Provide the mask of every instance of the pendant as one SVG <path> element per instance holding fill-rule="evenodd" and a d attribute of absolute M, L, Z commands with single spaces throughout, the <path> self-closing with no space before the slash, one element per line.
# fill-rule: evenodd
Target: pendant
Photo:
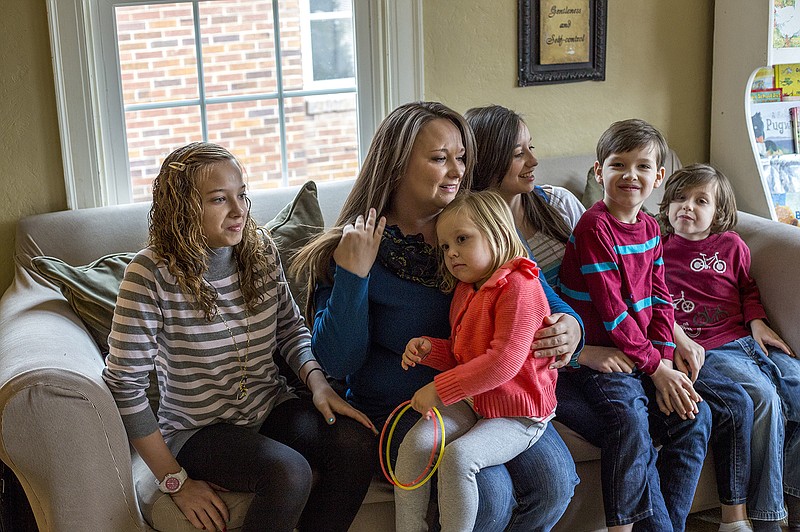
<path fill-rule="evenodd" d="M 246 378 L 247 377 L 243 376 L 239 384 L 239 391 L 236 398 L 240 400 L 243 399 L 247 396 L 248 392 L 246 384 Z"/>

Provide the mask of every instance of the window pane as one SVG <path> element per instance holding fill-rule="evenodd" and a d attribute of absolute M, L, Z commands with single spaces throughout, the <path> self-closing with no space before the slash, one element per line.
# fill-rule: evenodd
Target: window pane
<path fill-rule="evenodd" d="M 287 98 L 285 111 L 286 115 L 286 134 L 288 161 L 288 185 L 300 184 L 309 179 L 320 181 L 338 179 L 355 178 L 358 170 L 358 150 L 356 130 L 357 123 L 355 94 L 346 94 Z"/>
<path fill-rule="evenodd" d="M 311 13 L 322 13 L 340 11 L 352 12 L 352 0 L 309 0 L 309 8 Z"/>
<path fill-rule="evenodd" d="M 241 160 L 247 173 L 247 182 L 250 189 L 271 188 L 282 186 L 280 131 L 278 106 L 275 99 L 208 105 L 208 142 L 217 143 L 227 148 Z"/>
<path fill-rule="evenodd" d="M 152 182 L 159 170 L 163 159 L 175 149 L 190 142 L 202 140 L 201 122 L 199 106 L 125 112 L 128 153 L 130 168 L 133 202 L 148 201 L 152 199 Z"/>
<path fill-rule="evenodd" d="M 313 79 L 316 81 L 347 78 L 355 77 L 353 55 L 353 35 L 351 19 L 328 19 L 328 20 L 311 21 L 311 31 L 313 62 Z"/>
<path fill-rule="evenodd" d="M 139 6 L 117 7 L 115 11 L 124 106 L 176 100 L 198 99 L 197 65 L 195 55 L 194 29 L 191 4 L 182 3 L 153 6 Z"/>
<path fill-rule="evenodd" d="M 226 0 L 227 1 L 200 2 L 199 7 L 206 97 L 210 98 L 236 95 L 274 93 L 277 89 L 276 68 L 274 46 L 274 29 L 271 0 L 250 1 Z"/>

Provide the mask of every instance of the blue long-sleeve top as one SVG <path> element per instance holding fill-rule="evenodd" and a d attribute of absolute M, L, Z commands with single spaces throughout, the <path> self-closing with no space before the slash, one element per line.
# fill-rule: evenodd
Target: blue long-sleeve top
<path fill-rule="evenodd" d="M 401 366 L 402 354 L 410 338 L 422 336 L 446 338 L 451 334 L 448 318 L 452 294 L 444 294 L 439 289 L 399 277 L 376 259 L 368 277 L 362 278 L 340 267 L 335 267 L 333 285 L 318 285 L 315 292 L 316 311 L 312 339 L 312 350 L 317 360 L 330 375 L 347 380 L 349 401 L 368 416 L 378 426 L 382 425 L 393 409 L 402 402 L 411 398 L 418 389 L 432 381 L 437 371 L 421 365 L 405 370 Z M 552 312 L 565 312 L 575 317 L 582 326 L 580 318 L 553 290 L 542 277 L 541 282 Z"/>

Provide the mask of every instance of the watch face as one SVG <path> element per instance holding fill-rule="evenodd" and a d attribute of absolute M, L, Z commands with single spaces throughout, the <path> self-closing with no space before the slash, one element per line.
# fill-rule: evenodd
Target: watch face
<path fill-rule="evenodd" d="M 180 487 L 180 480 L 174 477 L 170 477 L 165 480 L 165 488 L 170 492 L 178 490 Z"/>

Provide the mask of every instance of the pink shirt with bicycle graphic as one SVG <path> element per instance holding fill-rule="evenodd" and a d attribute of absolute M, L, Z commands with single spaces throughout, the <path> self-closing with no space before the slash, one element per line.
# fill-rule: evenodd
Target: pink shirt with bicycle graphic
<path fill-rule="evenodd" d="M 749 272 L 751 260 L 749 249 L 737 233 L 730 231 L 711 235 L 701 241 L 690 241 L 676 235 L 669 235 L 663 239 L 663 253 L 666 281 L 672 297 L 676 321 L 691 338 L 708 350 L 719 347 L 731 341 L 751 335 L 747 323 L 754 319 L 767 319 L 757 286 Z"/>

